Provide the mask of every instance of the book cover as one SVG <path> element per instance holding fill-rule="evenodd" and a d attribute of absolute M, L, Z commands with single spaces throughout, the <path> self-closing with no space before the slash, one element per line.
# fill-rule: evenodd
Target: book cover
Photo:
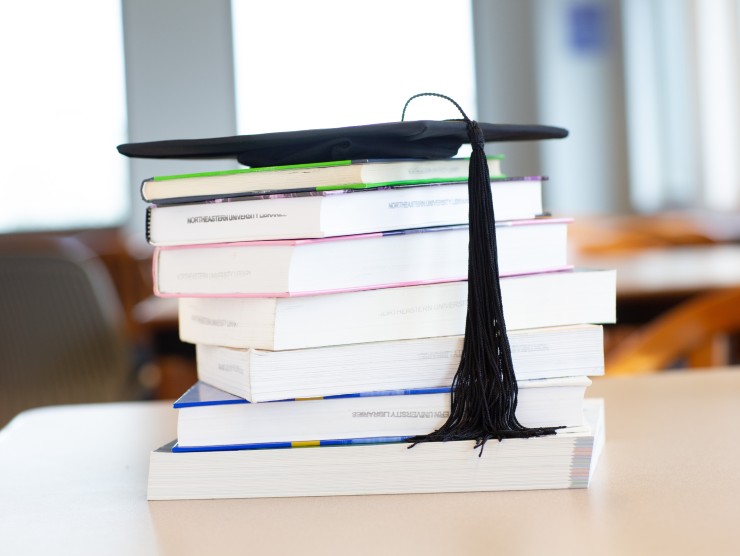
<path fill-rule="evenodd" d="M 408 437 L 429 432 L 440 426 L 449 416 L 451 387 L 365 392 L 309 398 L 252 403 L 199 381 L 173 404 L 178 411 L 178 446 L 193 449 L 204 449 L 229 446 L 235 449 L 245 445 L 305 441 L 335 440 L 345 442 L 352 438 Z M 565 378 L 519 381 L 517 417 L 524 426 L 576 426 L 582 424 L 582 408 L 585 391 L 591 381 L 586 377 L 563 377 Z"/>
<path fill-rule="evenodd" d="M 156 294 L 160 296 L 190 297 L 211 296 L 238 297 L 244 296 L 285 297 L 455 281 L 466 279 L 468 267 L 468 225 L 458 225 L 390 231 L 378 233 L 317 239 L 279 240 L 157 247 L 153 257 L 153 274 Z M 571 219 L 541 218 L 533 220 L 497 223 L 498 263 L 501 277 L 569 269 L 566 230 Z"/>
<path fill-rule="evenodd" d="M 605 440 L 603 399 L 587 399 L 584 403 L 583 426 L 563 429 L 555 435 L 532 439 L 511 439 L 500 442 L 489 441 L 481 452 L 472 441 L 421 444 L 410 449 L 408 443 L 376 439 L 372 442 L 333 446 L 312 444 L 291 446 L 287 449 L 258 449 L 179 453 L 173 450 L 176 440 L 150 453 L 147 499 L 153 500 L 352 495 L 587 488 L 596 470 Z"/>
<path fill-rule="evenodd" d="M 143 200 L 157 203 L 167 199 L 231 195 L 263 195 L 273 193 L 295 193 L 334 189 L 357 189 L 393 185 L 420 184 L 456 181 L 467 181 L 469 160 L 464 158 L 438 159 L 364 160 L 347 160 L 323 163 L 314 163 L 162 176 L 147 179 L 142 182 L 141 195 Z M 490 175 L 503 177 L 500 168 L 501 156 L 488 158 Z"/>
<path fill-rule="evenodd" d="M 168 245 L 299 238 L 313 238 L 445 225 L 466 224 L 468 220 L 468 192 L 466 183 L 441 183 L 435 184 L 399 187 L 379 187 L 374 189 L 318 191 L 245 197 L 222 197 L 201 202 L 151 205 L 147 207 L 147 240 L 154 245 Z M 497 221 L 530 219 L 543 215 L 542 190 L 546 177 L 529 177 L 495 180 L 490 183 Z"/>
<path fill-rule="evenodd" d="M 380 342 L 366 342 L 346 345 L 279 351 L 231 348 L 201 344 L 196 345 L 197 374 L 200 380 L 240 397 L 257 402 L 303 397 L 352 393 L 360 391 L 439 387 L 451 384 L 458 367 L 463 345 L 464 335 Z M 603 333 L 600 325 L 575 325 L 559 327 L 513 330 L 508 334 L 517 381 L 570 376 L 601 376 L 604 371 Z"/>
<path fill-rule="evenodd" d="M 203 382 L 199 380 L 173 403 L 173 408 L 178 409 L 193 407 L 216 406 L 236 404 L 251 404 L 250 401 Z M 359 392 L 338 395 L 318 396 L 307 398 L 292 398 L 272 401 L 267 403 L 277 403 L 316 400 L 349 399 L 353 398 L 413 395 L 423 395 L 445 393 L 451 392 L 450 386 L 438 387 Z M 552 387 L 559 383 L 553 383 Z M 572 382 L 567 380 L 566 384 Z"/>
<path fill-rule="evenodd" d="M 262 298 L 252 297 L 231 298 L 209 297 L 179 298 L 179 315 L 180 337 L 183 341 L 228 347 L 280 350 L 381 341 L 464 334 L 467 303 L 467 281 L 308 296 Z M 589 323 L 612 323 L 616 317 L 616 273 L 611 270 L 577 270 L 501 278 L 501 283 L 507 329 L 512 330 Z"/>

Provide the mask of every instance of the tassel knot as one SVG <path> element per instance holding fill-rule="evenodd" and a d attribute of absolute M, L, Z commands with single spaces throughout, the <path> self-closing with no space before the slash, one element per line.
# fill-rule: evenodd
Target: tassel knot
<path fill-rule="evenodd" d="M 469 141 L 474 150 L 483 150 L 485 143 L 485 138 L 483 132 L 475 120 L 470 120 L 466 118 L 467 128 Z"/>

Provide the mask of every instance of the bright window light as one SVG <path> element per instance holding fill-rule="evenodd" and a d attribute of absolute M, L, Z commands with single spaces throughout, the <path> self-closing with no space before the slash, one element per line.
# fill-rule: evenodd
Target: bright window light
<path fill-rule="evenodd" d="M 238 131 L 242 134 L 392 122 L 400 120 L 404 103 L 412 95 L 422 92 L 442 93 L 455 99 L 471 118 L 475 118 L 475 88 L 471 6 L 469 0 L 378 0 L 360 3 L 337 0 L 256 2 L 247 0 L 232 0 Z M 460 114 L 445 100 L 421 97 L 408 107 L 406 120 L 457 118 Z"/>
<path fill-rule="evenodd" d="M 740 164 L 738 160 L 740 141 L 737 124 L 740 120 L 738 101 L 740 97 L 739 47 L 737 21 L 733 16 L 738 12 L 732 2 L 723 0 L 706 0 L 697 4 L 697 41 L 699 98 L 700 102 L 703 166 L 703 178 L 707 205 L 714 210 L 736 209 L 740 207 Z"/>
<path fill-rule="evenodd" d="M 2 202 L 0 206 L 0 232 L 48 230 L 112 226 L 122 223 L 129 211 L 127 165 L 114 147 L 126 139 L 125 90 L 120 0 L 70 0 L 63 2 L 43 0 L 39 2 L 0 2 L 0 66 L 3 72 L 3 84 L 0 88 L 0 153 Z"/>

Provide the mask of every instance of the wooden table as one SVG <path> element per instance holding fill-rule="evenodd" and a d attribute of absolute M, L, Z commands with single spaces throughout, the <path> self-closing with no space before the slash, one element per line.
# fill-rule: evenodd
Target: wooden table
<path fill-rule="evenodd" d="M 608 353 L 626 337 L 641 326 L 652 321 L 671 309 L 696 296 L 722 289 L 740 287 L 740 244 L 708 244 L 704 245 L 657 247 L 605 255 L 573 255 L 572 262 L 577 266 L 584 267 L 617 269 L 617 324 L 605 326 L 605 348 Z"/>
<path fill-rule="evenodd" d="M 164 402 L 71 406 L 33 410 L 21 415 L 0 433 L 0 551 L 4 554 L 213 554 L 326 553 L 349 554 L 618 554 L 740 554 L 740 531 L 740 368 L 696 373 L 669 373 L 638 378 L 597 378 L 588 394 L 606 398 L 607 443 L 590 490 L 243 500 L 146 502 L 145 495 L 149 451 L 174 437 L 175 412 Z"/>
<path fill-rule="evenodd" d="M 651 248 L 620 254 L 575 257 L 574 263 L 578 266 L 597 268 L 612 268 L 617 270 L 617 292 L 620 299 L 662 296 L 686 296 L 715 289 L 740 286 L 740 244 L 715 244 L 711 245 L 679 246 Z"/>

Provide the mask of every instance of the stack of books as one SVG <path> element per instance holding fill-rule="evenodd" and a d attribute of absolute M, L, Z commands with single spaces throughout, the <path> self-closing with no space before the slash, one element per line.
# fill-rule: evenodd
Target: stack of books
<path fill-rule="evenodd" d="M 343 162 L 151 178 L 141 185 L 147 208 L 147 239 L 154 245 L 153 272 L 156 294 L 179 298 L 180 339 L 196 345 L 198 381 L 173 405 L 178 412 L 178 439 L 151 453 L 148 499 L 300 496 L 586 487 L 603 441 L 603 403 L 585 398 L 590 376 L 603 374 L 602 324 L 615 320 L 615 272 L 574 269 L 568 262 L 567 219 L 546 216 L 542 207 L 544 176 L 508 178 L 501 175 L 500 157 L 489 158 L 504 309 L 519 390 L 517 418 L 525 427 L 565 426 L 549 437 L 488 442 L 484 455 L 473 449 L 473 442 L 426 443 L 409 448 L 406 438 L 432 432 L 445 422 L 450 409 L 450 388 L 461 354 L 467 307 L 468 159 Z"/>

